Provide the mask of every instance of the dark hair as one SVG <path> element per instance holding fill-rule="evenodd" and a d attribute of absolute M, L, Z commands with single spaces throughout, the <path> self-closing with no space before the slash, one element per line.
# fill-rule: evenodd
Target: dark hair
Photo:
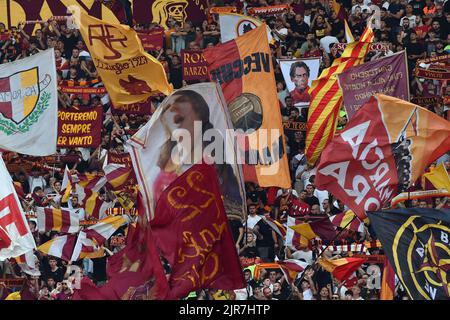
<path fill-rule="evenodd" d="M 290 73 L 289 73 L 291 78 L 293 78 L 295 75 L 295 69 L 298 68 L 304 68 L 306 71 L 309 78 L 310 74 L 310 70 L 306 63 L 302 61 L 298 61 L 298 62 L 293 63 L 290 68 Z"/>
<path fill-rule="evenodd" d="M 38 186 L 33 189 L 33 193 L 35 193 L 39 191 L 40 191 L 44 190 L 40 187 Z"/>

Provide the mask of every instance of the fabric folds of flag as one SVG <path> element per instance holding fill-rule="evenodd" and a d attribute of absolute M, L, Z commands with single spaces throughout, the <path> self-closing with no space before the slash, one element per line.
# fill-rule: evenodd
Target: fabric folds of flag
<path fill-rule="evenodd" d="M 59 236 L 54 238 L 39 246 L 37 250 L 45 254 L 60 258 L 66 261 L 71 261 L 72 256 L 75 244 L 77 239 L 77 235 L 73 234 L 74 235 L 69 235 Z"/>
<path fill-rule="evenodd" d="M 106 215 L 107 209 L 114 206 L 114 202 L 107 202 L 102 199 L 98 193 L 89 189 L 84 189 L 85 194 L 84 198 L 79 201 L 82 201 L 83 207 L 85 210 L 85 214 L 87 218 L 103 219 Z"/>
<path fill-rule="evenodd" d="M 200 288 L 213 288 L 225 290 L 241 289 L 245 287 L 242 271 L 233 240 L 220 193 L 218 178 L 214 166 L 206 164 L 195 164 L 180 176 L 165 189 L 157 204 L 155 217 L 150 224 L 162 254 L 166 258 L 172 269 L 169 281 L 170 290 L 169 299 L 179 299 Z"/>
<path fill-rule="evenodd" d="M 350 276 L 367 260 L 363 258 L 353 258 L 344 258 L 332 260 L 321 258 L 317 262 L 327 271 L 331 273 L 335 278 L 341 282 L 345 281 L 350 278 Z"/>
<path fill-rule="evenodd" d="M 335 227 L 330 221 L 328 217 L 323 219 L 322 219 L 308 223 L 304 223 L 289 227 L 297 233 L 306 238 L 308 241 L 316 238 L 320 238 L 323 240 L 332 240 L 336 236 L 336 232 Z"/>
<path fill-rule="evenodd" d="M 388 258 L 385 256 L 384 266 L 382 278 L 381 283 L 380 300 L 393 300 L 394 298 L 395 286 L 395 273 L 392 267 L 389 262 Z"/>
<path fill-rule="evenodd" d="M 101 247 L 120 227 L 130 222 L 129 216 L 111 216 L 101 220 L 94 225 L 79 233 L 72 257 L 72 261 L 75 261 L 79 259 L 96 257 L 100 255 L 99 251 L 103 251 Z"/>
<path fill-rule="evenodd" d="M 79 218 L 77 210 L 71 209 L 62 209 L 50 208 L 36 207 L 37 221 L 37 226 L 39 231 L 41 232 L 56 231 L 66 233 L 75 233 L 79 231 Z"/>
<path fill-rule="evenodd" d="M 330 217 L 330 219 L 331 223 L 337 227 L 348 229 L 358 232 L 363 232 L 364 230 L 364 222 L 363 222 L 355 215 L 353 211 L 349 210 L 347 211 Z"/>
<path fill-rule="evenodd" d="M 355 40 L 348 24 L 347 20 L 344 20 L 345 28 L 345 35 L 346 41 L 347 43 L 351 43 L 355 41 Z"/>
<path fill-rule="evenodd" d="M 132 171 L 131 168 L 123 166 L 124 165 L 114 164 L 108 164 L 104 169 L 106 179 L 111 186 L 112 186 L 113 190 L 118 190 L 122 188 L 127 182 L 130 175 Z"/>
<path fill-rule="evenodd" d="M 283 239 L 287 238 L 286 237 L 286 229 L 281 223 L 276 220 L 272 219 L 271 217 L 265 216 L 263 218 L 270 227 Z"/>
<path fill-rule="evenodd" d="M 433 169 L 428 173 L 425 173 L 423 176 L 432 183 L 433 186 L 437 189 L 445 189 L 450 192 L 450 178 L 448 173 L 444 165 L 444 163 L 441 163 Z"/>
<path fill-rule="evenodd" d="M 351 43 L 346 47 L 341 57 L 334 60 L 332 66 L 322 71 L 318 79 L 313 81 L 312 85 L 309 91 L 311 98 L 311 102 L 308 113 L 306 145 L 305 153 L 309 164 L 314 165 L 325 147 L 330 142 L 334 135 L 336 128 L 339 110 L 343 100 L 342 91 L 339 86 L 337 75 L 353 66 L 355 66 L 363 63 L 365 57 L 369 50 L 370 44 L 373 40 L 373 30 L 368 26 L 364 31 L 359 41 Z"/>
<path fill-rule="evenodd" d="M 300 260 L 294 259 L 289 259 L 282 261 L 278 261 L 278 263 L 284 274 L 288 283 L 292 284 L 304 271 L 309 265 L 305 262 Z"/>

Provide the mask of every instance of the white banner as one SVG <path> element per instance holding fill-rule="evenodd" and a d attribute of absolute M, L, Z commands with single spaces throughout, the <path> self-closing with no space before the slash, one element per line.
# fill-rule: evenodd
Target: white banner
<path fill-rule="evenodd" d="M 319 74 L 320 62 L 320 58 L 313 58 L 309 59 L 278 60 L 289 93 L 293 100 L 294 105 L 299 106 L 309 106 L 310 101 L 310 97 L 308 92 L 313 80 L 317 79 Z"/>
<path fill-rule="evenodd" d="M 225 208 L 228 215 L 244 219 L 244 186 L 241 166 L 237 164 L 233 128 L 220 87 L 214 83 L 202 83 L 184 87 L 174 92 L 163 101 L 148 123 L 137 132 L 128 142 L 129 151 L 149 219 L 153 219 L 155 206 L 161 194 L 175 179 L 189 169 L 192 165 L 203 161 L 209 164 L 215 164 L 218 175 Z"/>
<path fill-rule="evenodd" d="M 36 247 L 34 239 L 29 227 L 24 213 L 18 198 L 10 175 L 7 170 L 0 153 L 0 261 L 10 258 L 19 256 L 28 252 Z"/>
<path fill-rule="evenodd" d="M 263 24 L 262 22 L 255 18 L 243 15 L 230 13 L 225 13 L 223 14 L 219 14 L 219 20 L 221 35 L 221 42 L 223 43 L 234 39 L 241 36 L 247 32 L 252 30 Z M 267 27 L 267 31 L 269 44 L 272 42 L 272 38 L 271 31 L 269 27 Z"/>
<path fill-rule="evenodd" d="M 54 50 L 50 49 L 18 61 L 0 65 L 0 148 L 24 154 L 35 156 L 53 155 L 56 151 L 57 129 L 57 108 L 58 102 Z"/>

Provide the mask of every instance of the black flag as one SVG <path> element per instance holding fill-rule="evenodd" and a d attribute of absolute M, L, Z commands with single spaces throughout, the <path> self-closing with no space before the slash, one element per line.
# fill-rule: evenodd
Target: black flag
<path fill-rule="evenodd" d="M 412 300 L 449 300 L 450 282 L 450 210 L 423 209 L 409 208 L 405 209 L 388 210 L 379 212 L 368 212 L 368 216 L 378 238 L 381 242 L 384 250 L 397 275 Z"/>

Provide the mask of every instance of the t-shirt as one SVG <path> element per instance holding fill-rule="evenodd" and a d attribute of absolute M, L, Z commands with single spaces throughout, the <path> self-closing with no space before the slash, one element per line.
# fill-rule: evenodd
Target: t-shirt
<path fill-rule="evenodd" d="M 236 219 L 229 219 L 228 222 L 231 230 L 234 243 L 238 240 L 240 232 L 239 229 L 242 228 L 242 223 L 240 220 Z"/>
<path fill-rule="evenodd" d="M 252 229 L 253 229 L 256 224 L 262 219 L 260 216 L 256 215 L 254 216 L 248 215 L 247 220 L 247 228 Z M 245 221 L 243 224 L 245 228 Z"/>
<path fill-rule="evenodd" d="M 272 235 L 272 231 L 273 229 L 266 223 L 264 219 L 262 219 L 256 224 L 259 228 L 258 232 L 262 235 L 262 239 L 257 238 L 256 243 L 257 247 L 274 247 L 274 240 Z"/>
<path fill-rule="evenodd" d="M 54 282 L 59 282 L 63 281 L 64 277 L 64 273 L 62 269 L 59 266 L 55 271 L 51 271 L 51 269 L 49 269 L 45 272 L 46 278 L 46 279 L 51 278 L 52 278 L 56 281 Z"/>

